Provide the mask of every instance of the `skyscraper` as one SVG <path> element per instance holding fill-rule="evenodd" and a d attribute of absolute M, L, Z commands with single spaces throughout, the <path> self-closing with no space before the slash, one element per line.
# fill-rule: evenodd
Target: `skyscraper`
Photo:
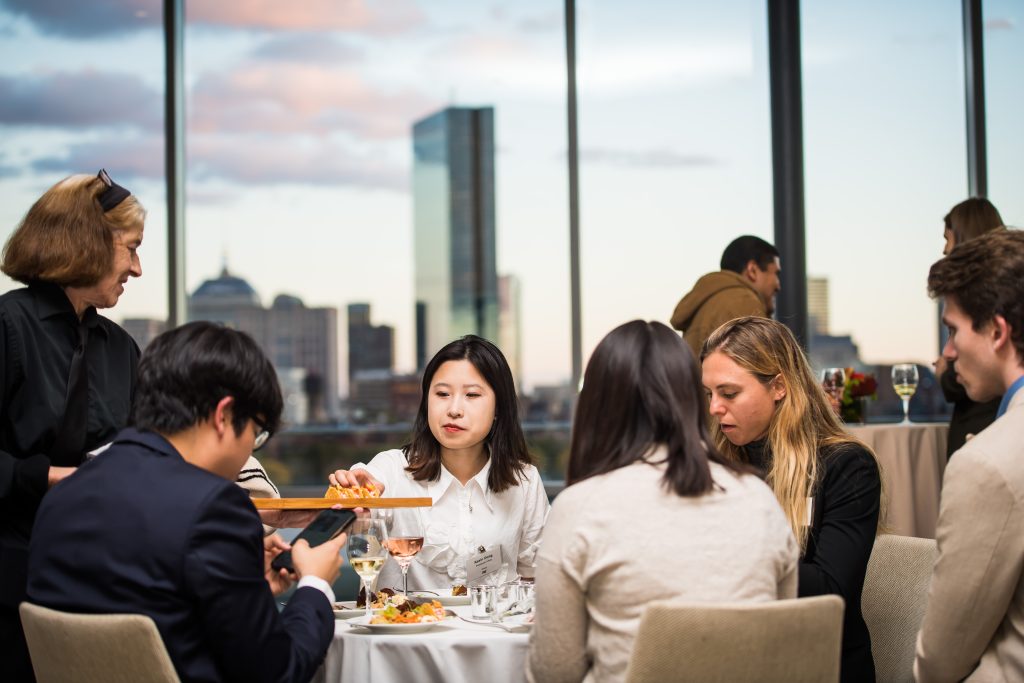
<path fill-rule="evenodd" d="M 521 374 L 522 365 L 521 322 L 521 285 L 518 277 L 514 275 L 503 275 L 498 278 L 499 322 L 499 331 L 497 343 L 508 361 L 517 390 L 520 394 L 524 393 Z"/>
<path fill-rule="evenodd" d="M 810 332 L 815 335 L 828 335 L 830 327 L 829 312 L 829 283 L 826 277 L 807 277 L 808 320 Z"/>
<path fill-rule="evenodd" d="M 414 204 L 415 283 L 417 306 L 417 360 L 426 360 L 453 338 L 472 333 L 497 341 L 498 311 L 495 237 L 494 144 L 493 108 L 448 107 L 415 123 L 413 129 L 414 163 L 413 180 Z"/>
<path fill-rule="evenodd" d="M 394 329 L 389 326 L 373 326 L 370 317 L 370 305 L 365 303 L 348 304 L 348 375 L 350 384 L 358 373 L 368 371 L 384 371 L 388 373 L 392 372 L 394 361 Z"/>

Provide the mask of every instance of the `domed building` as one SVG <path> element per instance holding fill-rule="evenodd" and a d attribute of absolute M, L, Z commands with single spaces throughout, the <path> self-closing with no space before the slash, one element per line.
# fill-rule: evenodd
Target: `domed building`
<path fill-rule="evenodd" d="M 286 393 L 289 389 L 288 384 L 297 384 L 296 391 L 302 391 L 308 400 L 304 402 L 308 413 L 299 419 L 292 417 L 292 422 L 333 422 L 339 418 L 337 333 L 337 309 L 329 307 L 308 308 L 297 296 L 278 294 L 270 308 L 264 308 L 257 292 L 246 280 L 230 273 L 226 264 L 218 277 L 204 281 L 191 295 L 188 302 L 188 319 L 214 321 L 246 332 L 254 337 L 274 364 Z"/>

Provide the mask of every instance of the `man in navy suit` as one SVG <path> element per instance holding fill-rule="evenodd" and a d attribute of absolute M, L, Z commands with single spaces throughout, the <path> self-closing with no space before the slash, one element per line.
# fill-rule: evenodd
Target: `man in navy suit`
<path fill-rule="evenodd" d="M 171 330 L 153 341 L 140 362 L 130 427 L 119 434 L 111 447 L 47 493 L 39 509 L 30 546 L 28 597 L 31 602 L 59 610 L 82 613 L 142 613 L 154 619 L 180 678 L 189 681 L 308 681 L 324 658 L 334 632 L 331 583 L 338 574 L 344 534 L 313 549 L 301 540 L 291 549 L 299 585 L 283 612 L 278 612 L 272 588 L 283 589 L 291 580 L 265 566 L 262 523 L 247 494 L 233 481 L 250 454 L 278 427 L 283 403 L 274 369 L 251 336 L 203 321 Z"/>

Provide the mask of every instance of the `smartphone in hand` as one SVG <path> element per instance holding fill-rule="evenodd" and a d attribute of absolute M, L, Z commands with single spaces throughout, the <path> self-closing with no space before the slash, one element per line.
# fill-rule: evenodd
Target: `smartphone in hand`
<path fill-rule="evenodd" d="M 325 509 L 294 539 L 293 543 L 299 540 L 306 540 L 312 548 L 337 536 L 353 523 L 357 516 L 351 509 Z M 272 560 L 271 567 L 276 570 L 285 569 L 294 574 L 291 552 L 286 550 Z"/>

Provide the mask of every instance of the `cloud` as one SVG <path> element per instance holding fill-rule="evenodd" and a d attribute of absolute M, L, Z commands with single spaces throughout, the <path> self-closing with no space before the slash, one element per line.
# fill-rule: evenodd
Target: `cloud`
<path fill-rule="evenodd" d="M 162 127 L 162 95 L 150 88 L 138 76 L 85 70 L 78 72 L 63 72 L 17 77 L 0 75 L 0 124 L 73 128 L 131 126 L 153 130 Z"/>
<path fill-rule="evenodd" d="M 1013 30 L 1015 27 L 1014 19 L 1002 17 L 995 17 L 984 21 L 984 29 L 992 31 L 999 30 Z"/>
<path fill-rule="evenodd" d="M 326 186 L 353 186 L 365 188 L 408 191 L 408 170 L 368 156 L 358 157 L 340 145 L 321 141 L 304 141 L 279 137 L 258 139 L 251 136 L 239 136 L 230 138 L 206 136 L 189 143 L 188 165 L 190 177 L 198 180 L 209 179 L 221 179 L 248 185 L 298 184 Z"/>
<path fill-rule="evenodd" d="M 413 121 L 438 106 L 436 101 L 408 88 L 386 93 L 368 85 L 352 72 L 313 65 L 254 64 L 243 65 L 229 72 L 210 72 L 199 78 L 190 94 L 190 105 L 193 111 L 190 128 L 202 132 L 224 130 L 254 132 L 325 134 L 342 130 L 366 139 L 389 139 L 407 136 Z"/>
<path fill-rule="evenodd" d="M 0 6 L 15 14 L 28 18 L 44 33 L 72 38 L 87 38 L 103 35 L 115 35 L 143 29 L 159 28 L 162 24 L 161 0 L 91 0 L 87 2 L 60 0 L 0 0 Z"/>
<path fill-rule="evenodd" d="M 394 35 L 417 28 L 425 22 L 425 17 L 412 0 L 304 0 L 293 2 L 278 0 L 189 0 L 186 11 L 189 22 L 237 28 L 311 30 L 337 30 L 354 31 L 378 35 Z"/>
<path fill-rule="evenodd" d="M 252 57 L 263 60 L 277 60 L 285 62 L 306 62 L 349 63 L 359 61 L 362 56 L 361 52 L 329 35 L 318 33 L 301 32 L 268 41 L 252 52 Z"/>
<path fill-rule="evenodd" d="M 211 203 L 230 200 L 230 190 L 203 193 L 202 184 L 215 179 L 245 186 L 259 185 L 296 184 L 324 186 L 347 186 L 408 192 L 409 171 L 374 157 L 356 155 L 340 144 L 289 137 L 267 137 L 247 135 L 200 135 L 187 138 L 187 167 L 190 198 Z M 128 183 L 136 179 L 160 180 L 164 178 L 164 140 L 158 136 L 137 139 L 93 142 L 71 145 L 65 155 L 44 157 L 33 162 L 31 167 L 37 172 L 51 174 L 70 174 L 105 167 L 115 179 Z"/>
<path fill-rule="evenodd" d="M 282 0 L 187 0 L 185 14 L 189 26 L 204 25 L 219 27 L 262 30 L 308 30 L 321 31 L 340 30 L 360 32 L 375 35 L 395 35 L 417 28 L 425 23 L 425 17 L 413 0 L 298 0 L 294 2 Z M 0 7 L 29 19 L 44 33 L 73 38 L 87 38 L 120 34 L 143 29 L 159 29 L 162 25 L 162 0 L 0 0 Z"/>
<path fill-rule="evenodd" d="M 721 162 L 713 157 L 703 155 L 687 155 L 664 149 L 640 150 L 617 150 L 605 148 L 587 148 L 579 150 L 580 161 L 584 163 L 603 164 L 622 167 L 643 168 L 669 168 L 702 167 L 717 165 Z"/>

